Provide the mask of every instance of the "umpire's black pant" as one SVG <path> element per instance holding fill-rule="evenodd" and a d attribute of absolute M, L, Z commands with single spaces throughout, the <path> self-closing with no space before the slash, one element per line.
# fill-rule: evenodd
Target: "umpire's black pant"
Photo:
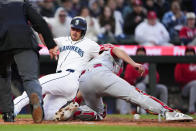
<path fill-rule="evenodd" d="M 21 77 L 23 81 L 23 85 L 29 97 L 31 93 L 35 93 L 39 95 L 40 101 L 42 101 L 42 96 L 41 87 L 38 80 L 39 70 L 39 62 L 38 55 L 35 51 L 31 50 L 20 50 L 20 51 L 16 53 L 12 53 L 8 52 L 0 53 L 0 111 L 4 113 L 5 112 L 9 112 L 14 111 L 14 107 L 11 92 L 11 65 L 14 60 L 16 64 L 18 69 L 19 74 Z"/>

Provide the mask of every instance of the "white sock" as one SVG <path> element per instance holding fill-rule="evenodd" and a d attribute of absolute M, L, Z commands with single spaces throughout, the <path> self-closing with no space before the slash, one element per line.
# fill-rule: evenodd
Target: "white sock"
<path fill-rule="evenodd" d="M 14 115 L 17 116 L 19 114 L 23 107 L 24 107 L 29 104 L 29 98 L 26 92 L 24 91 L 22 95 L 17 97 L 17 98 L 14 99 Z"/>

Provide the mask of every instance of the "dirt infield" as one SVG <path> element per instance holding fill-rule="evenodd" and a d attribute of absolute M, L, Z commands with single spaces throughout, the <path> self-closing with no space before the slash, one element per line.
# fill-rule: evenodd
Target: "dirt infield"
<path fill-rule="evenodd" d="M 64 124 L 71 125 L 69 124 L 78 125 L 97 125 L 110 125 L 117 126 L 121 125 L 128 126 L 151 126 L 168 127 L 183 127 L 196 128 L 196 120 L 195 120 L 191 122 L 168 122 L 163 120 L 160 122 L 157 121 L 157 119 L 144 119 L 136 120 L 125 118 L 117 118 L 113 117 L 115 118 L 106 118 L 105 120 L 101 121 L 93 121 L 85 122 L 76 120 L 60 122 L 50 121 L 44 121 L 40 124 L 55 124 L 60 125 Z M 1 120 L 0 119 L 0 124 L 6 124 L 23 125 L 29 125 L 34 124 L 32 120 L 33 119 L 27 118 L 20 118 L 16 119 L 16 122 L 12 123 L 6 123 Z"/>

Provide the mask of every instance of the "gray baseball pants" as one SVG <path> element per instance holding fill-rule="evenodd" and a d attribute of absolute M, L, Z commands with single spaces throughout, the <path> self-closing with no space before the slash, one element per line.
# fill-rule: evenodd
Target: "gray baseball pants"
<path fill-rule="evenodd" d="M 104 106 L 102 98 L 104 96 L 110 96 L 121 99 L 125 100 L 130 103 L 134 103 L 142 107 L 143 108 L 151 111 L 158 114 L 160 113 L 161 114 L 168 110 L 172 109 L 168 107 L 155 98 L 148 95 L 139 91 L 133 86 L 110 71 L 110 70 L 103 66 L 95 68 L 94 68 L 90 71 L 86 71 L 80 78 L 79 90 L 80 90 L 86 105 L 90 107 L 92 109 L 99 114 L 103 113 L 104 109 Z"/>
<path fill-rule="evenodd" d="M 11 66 L 13 59 L 17 65 L 18 70 L 21 77 L 23 81 L 23 85 L 29 97 L 31 93 L 36 93 L 39 97 L 40 101 L 42 101 L 42 97 L 41 88 L 40 84 L 38 80 L 39 70 L 39 64 L 38 55 L 35 51 L 31 50 L 21 50 L 21 51 L 14 54 L 8 53 L 10 54 L 0 54 L 0 62 L 1 60 L 0 69 L 0 108 L 1 112 L 10 112 L 14 110 L 14 107 L 12 99 L 11 90 Z"/>

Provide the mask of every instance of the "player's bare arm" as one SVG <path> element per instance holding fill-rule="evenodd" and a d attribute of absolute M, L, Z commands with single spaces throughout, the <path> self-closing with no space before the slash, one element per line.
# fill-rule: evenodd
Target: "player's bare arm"
<path fill-rule="evenodd" d="M 112 49 L 112 53 L 114 53 L 114 55 L 115 55 L 119 58 L 123 60 L 129 64 L 131 65 L 138 70 L 139 73 L 141 73 L 141 76 L 143 74 L 145 70 L 143 66 L 140 64 L 135 62 L 130 58 L 126 52 L 121 49 L 117 47 L 115 47 Z"/>

